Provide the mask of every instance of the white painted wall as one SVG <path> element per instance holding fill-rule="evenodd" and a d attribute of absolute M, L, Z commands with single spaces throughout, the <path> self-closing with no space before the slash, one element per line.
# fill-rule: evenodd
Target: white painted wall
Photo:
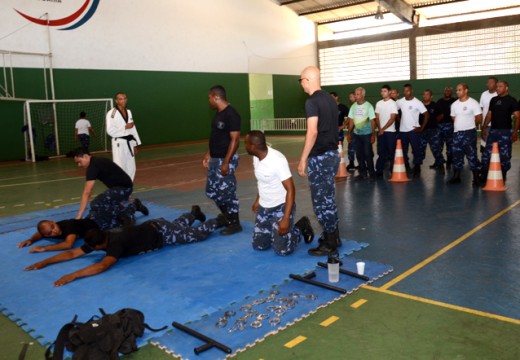
<path fill-rule="evenodd" d="M 54 68 L 210 72 L 288 74 L 298 74 L 306 65 L 316 65 L 316 49 L 314 24 L 269 0 L 101 0 L 94 16 L 79 28 L 71 30 L 60 30 L 56 27 L 50 29 Z M 48 52 L 47 27 L 31 23 L 14 11 L 15 8 L 36 18 L 48 12 L 50 19 L 58 19 L 69 15 L 89 0 L 63 0 L 56 2 L 41 0 L 1 0 L 0 5 L 0 50 Z M 14 56 L 14 66 L 40 66 L 43 60 L 29 61 Z"/>

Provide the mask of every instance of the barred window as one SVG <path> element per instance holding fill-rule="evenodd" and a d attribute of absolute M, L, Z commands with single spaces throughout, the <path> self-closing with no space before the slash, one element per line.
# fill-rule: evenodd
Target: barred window
<path fill-rule="evenodd" d="M 405 80 L 410 78 L 409 42 L 406 38 L 384 41 L 367 43 L 321 49 L 319 51 L 319 59 L 321 74 L 322 85 L 354 84 L 358 83 L 382 81 Z"/>
<path fill-rule="evenodd" d="M 417 46 L 417 79 L 424 79 L 501 74 L 502 73 L 520 73 L 520 25 L 507 26 L 426 36 L 418 37 L 416 42 Z"/>

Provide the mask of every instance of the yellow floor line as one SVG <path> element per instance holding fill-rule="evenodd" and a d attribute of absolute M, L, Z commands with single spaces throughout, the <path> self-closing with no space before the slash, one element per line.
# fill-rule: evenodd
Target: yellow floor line
<path fill-rule="evenodd" d="M 520 204 L 520 199 L 514 203 L 493 216 L 457 239 L 429 257 L 408 270 L 402 274 L 380 287 L 384 290 L 388 289 L 409 276 L 425 266 L 445 253 L 465 240 L 475 233 L 496 220 L 511 210 L 519 204 Z"/>
<path fill-rule="evenodd" d="M 299 336 L 290 341 L 283 345 L 287 348 L 292 348 L 296 346 L 307 339 L 305 336 Z"/>
<path fill-rule="evenodd" d="M 404 298 L 421 302 L 463 312 L 505 322 L 511 323 L 516 325 L 520 325 L 520 320 L 477 310 L 459 306 L 441 302 L 420 297 L 406 294 L 390 290 L 375 287 L 367 285 L 361 286 L 365 289 L 383 293 Z"/>
<path fill-rule="evenodd" d="M 332 316 L 320 323 L 321 326 L 326 327 L 327 327 L 338 320 L 339 320 L 339 317 L 335 316 Z"/>
<path fill-rule="evenodd" d="M 365 299 L 360 299 L 354 303 L 350 305 L 351 307 L 356 309 L 365 304 L 368 301 Z"/>

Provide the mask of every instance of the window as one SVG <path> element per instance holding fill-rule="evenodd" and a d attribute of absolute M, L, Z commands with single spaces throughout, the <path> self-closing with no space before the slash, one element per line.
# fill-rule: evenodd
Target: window
<path fill-rule="evenodd" d="M 392 40 L 320 49 L 319 52 L 319 59 L 321 74 L 322 85 L 354 84 L 359 83 L 382 81 L 403 80 L 410 79 L 409 42 L 406 38 Z"/>
<path fill-rule="evenodd" d="M 416 42 L 417 46 L 417 79 L 424 79 L 469 76 L 489 75 L 507 73 L 520 73 L 520 49 L 518 45 L 520 41 L 520 25 L 508 26 L 451 33 L 418 37 Z"/>

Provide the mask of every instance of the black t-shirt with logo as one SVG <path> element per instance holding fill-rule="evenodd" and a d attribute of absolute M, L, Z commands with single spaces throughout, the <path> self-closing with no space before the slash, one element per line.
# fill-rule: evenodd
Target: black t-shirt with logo
<path fill-rule="evenodd" d="M 224 110 L 217 112 L 211 124 L 211 133 L 209 143 L 210 156 L 213 158 L 225 158 L 231 141 L 230 132 L 240 131 L 241 127 L 241 118 L 238 112 L 229 104 Z"/>
<path fill-rule="evenodd" d="M 64 220 L 56 222 L 62 232 L 61 235 L 54 237 L 60 239 L 64 239 L 71 234 L 75 234 L 79 238 L 83 238 L 86 232 L 91 229 L 96 228 L 97 230 L 98 226 L 94 221 L 90 219 L 78 219 L 80 220 L 72 219 Z"/>
<path fill-rule="evenodd" d="M 520 110 L 518 102 L 510 95 L 503 96 L 496 96 L 491 99 L 490 103 L 489 110 L 492 114 L 491 119 L 491 129 L 512 129 L 512 121 L 511 117 L 513 113 Z"/>
<path fill-rule="evenodd" d="M 104 158 L 91 157 L 90 164 L 86 171 L 86 181 L 95 180 L 99 180 L 105 184 L 108 188 L 117 187 L 123 187 L 128 188 L 133 186 L 132 180 L 127 173 L 110 159 Z"/>
<path fill-rule="evenodd" d="M 318 117 L 318 134 L 314 145 L 310 152 L 309 156 L 317 156 L 331 150 L 337 150 L 338 118 L 338 107 L 336 103 L 329 93 L 323 90 L 317 90 L 306 101 L 305 106 L 306 118 Z"/>
<path fill-rule="evenodd" d="M 117 259 L 140 254 L 156 250 L 162 248 L 164 244 L 162 238 L 162 236 L 152 224 L 150 220 L 142 224 L 124 228 L 119 232 L 106 232 L 108 239 L 107 248 L 103 250 L 106 252 L 106 256 L 111 256 Z M 81 248 L 85 253 L 91 253 L 94 249 L 87 244 L 84 244 Z"/>

